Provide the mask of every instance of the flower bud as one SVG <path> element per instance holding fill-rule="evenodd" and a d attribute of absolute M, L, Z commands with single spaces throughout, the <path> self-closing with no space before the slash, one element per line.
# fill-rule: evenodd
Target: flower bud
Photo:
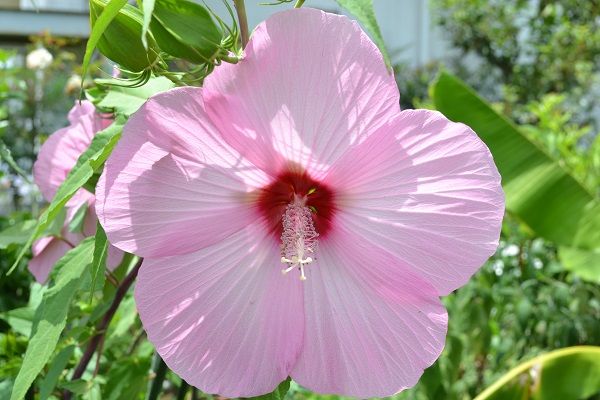
<path fill-rule="evenodd" d="M 142 14 L 140 10 L 133 6 L 126 4 L 111 22 L 103 33 L 101 38 L 98 43 L 97 47 L 101 53 L 124 68 L 132 72 L 140 72 L 150 68 L 154 63 L 158 57 L 159 51 L 154 40 L 150 33 L 148 36 L 148 50 L 144 47 L 141 40 L 142 32 Z M 108 0 L 90 0 L 90 15 L 92 28 L 101 13 L 107 5 Z"/>
<path fill-rule="evenodd" d="M 184 0 L 156 0 L 150 26 L 153 34 L 161 50 L 173 56 L 198 64 L 212 62 L 220 50 L 223 33 L 216 24 L 207 8 L 199 4 Z"/>

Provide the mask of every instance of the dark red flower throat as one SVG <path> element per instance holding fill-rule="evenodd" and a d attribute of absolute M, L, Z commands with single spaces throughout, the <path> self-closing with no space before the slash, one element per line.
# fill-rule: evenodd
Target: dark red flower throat
<path fill-rule="evenodd" d="M 286 170 L 279 174 L 273 182 L 260 190 L 257 202 L 258 209 L 265 219 L 273 234 L 279 239 L 283 230 L 282 218 L 288 205 L 294 200 L 295 196 L 306 197 L 306 206 L 311 209 L 314 226 L 320 238 L 325 237 L 332 227 L 332 219 L 335 212 L 334 193 L 328 186 L 314 179 L 305 172 L 297 172 Z"/>

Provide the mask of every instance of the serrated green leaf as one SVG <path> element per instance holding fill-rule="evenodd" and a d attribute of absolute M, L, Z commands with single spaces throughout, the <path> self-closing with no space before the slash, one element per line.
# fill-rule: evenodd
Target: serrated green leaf
<path fill-rule="evenodd" d="M 28 174 L 22 169 L 21 169 L 13 158 L 10 150 L 2 140 L 0 140 L 0 159 L 4 160 L 14 171 L 26 180 L 26 182 L 30 182 Z"/>
<path fill-rule="evenodd" d="M 130 87 L 111 85 L 119 82 L 115 80 L 96 80 L 97 84 L 108 88 L 106 95 L 96 104 L 101 108 L 111 110 L 118 114 L 129 116 L 139 109 L 149 98 L 155 94 L 174 88 L 174 83 L 163 77 L 151 78 L 145 85 L 138 87 Z"/>
<path fill-rule="evenodd" d="M 104 279 L 104 274 L 106 267 L 106 263 L 108 251 L 108 243 L 106 234 L 100 223 L 98 221 L 94 241 L 95 245 L 94 246 L 93 258 L 91 272 L 92 282 L 90 288 L 90 301 L 92 300 L 92 296 L 99 279 Z"/>
<path fill-rule="evenodd" d="M 255 400 L 283 400 L 288 391 L 290 387 L 291 379 L 288 377 L 285 381 L 281 382 L 273 392 L 263 395 L 254 397 L 248 399 Z"/>
<path fill-rule="evenodd" d="M 371 35 L 373 40 L 381 52 L 387 66 L 391 71 L 391 62 L 388 54 L 385 45 L 374 11 L 372 0 L 336 0 L 339 5 L 349 11 L 352 15 L 358 19 L 358 20 Z"/>
<path fill-rule="evenodd" d="M 67 211 L 66 208 L 62 208 L 55 216 L 52 220 L 48 225 L 41 236 L 62 236 L 62 233 L 67 215 Z M 37 220 L 36 223 L 37 225 Z"/>
<path fill-rule="evenodd" d="M 571 264 L 578 264 L 570 268 L 584 277 L 597 276 L 598 264 L 586 266 L 597 269 L 595 273 L 584 271 L 586 257 L 582 257 L 583 252 L 589 251 L 596 255 L 599 251 L 600 235 L 600 201 L 592 194 L 564 168 L 530 140 L 509 120 L 496 112 L 493 108 L 460 80 L 446 73 L 442 73 L 432 87 L 433 98 L 436 108 L 452 120 L 465 123 L 471 127 L 488 146 L 501 175 L 506 198 L 506 208 L 536 234 L 570 250 L 560 252 L 571 256 Z"/>
<path fill-rule="evenodd" d="M 22 365 L 17 376 L 10 400 L 22 400 L 28 389 L 50 358 L 66 325 L 67 315 L 71 302 L 83 281 L 83 277 L 90 265 L 93 253 L 93 238 L 87 238 L 76 247 L 67 252 L 57 263 L 54 268 L 53 279 L 54 284 L 44 293 L 42 301 L 35 314 L 30 341 L 25 354 Z"/>
<path fill-rule="evenodd" d="M 48 399 L 56 386 L 63 371 L 66 367 L 75 349 L 75 345 L 69 345 L 61 350 L 56 356 L 51 363 L 47 373 L 40 384 L 40 400 L 44 400 Z"/>
<path fill-rule="evenodd" d="M 44 294 L 48 286 L 40 284 L 36 282 L 32 282 L 30 286 L 30 293 L 28 303 L 28 307 L 32 309 L 36 309 L 41 302 Z"/>
<path fill-rule="evenodd" d="M 82 204 L 73 216 L 71 220 L 68 225 L 68 230 L 71 232 L 82 232 L 86 215 L 87 215 L 88 207 L 87 201 L 86 203 Z"/>
<path fill-rule="evenodd" d="M 17 223 L 4 230 L 0 234 L 0 249 L 4 249 L 13 244 L 25 244 L 33 232 L 37 224 L 37 220 L 26 220 Z"/>
<path fill-rule="evenodd" d="M 59 188 L 55 196 L 50 204 L 42 214 L 39 219 L 36 227 L 26 242 L 15 260 L 8 273 L 9 274 L 18 266 L 22 258 L 26 253 L 33 242 L 39 235 L 43 233 L 53 220 L 62 210 L 64 206 L 73 195 L 91 178 L 94 173 L 101 166 L 112 151 L 120 136 L 122 125 L 115 122 L 104 130 L 97 133 L 94 137 L 89 147 L 78 159 L 75 165 Z"/>

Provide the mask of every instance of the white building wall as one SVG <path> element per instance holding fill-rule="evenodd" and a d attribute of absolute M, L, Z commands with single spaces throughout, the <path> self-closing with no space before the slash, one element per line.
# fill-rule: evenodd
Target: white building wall
<path fill-rule="evenodd" d="M 20 0 L 20 8 L 23 10 L 58 11 L 77 13 L 85 12 L 89 9 L 87 0 Z"/>
<path fill-rule="evenodd" d="M 433 60 L 443 58 L 449 53 L 451 46 L 444 42 L 443 37 L 439 29 L 434 26 L 426 0 L 373 0 L 376 15 L 389 53 L 393 61 L 400 61 L 413 66 L 423 65 Z M 88 0 L 0 0 L 0 2 L 19 1 L 21 10 L 27 10 L 31 12 L 7 11 L 0 11 L 0 34 L 18 34 L 22 31 L 23 36 L 39 33 L 46 30 L 55 35 L 86 37 L 89 33 L 89 23 L 86 15 L 88 7 Z M 293 3 L 270 6 L 259 4 L 275 0 L 246 0 L 249 23 L 252 28 L 271 14 L 284 9 L 293 7 Z M 345 13 L 335 0 L 307 0 L 304 6 L 320 8 L 331 12 Z M 221 0 L 205 0 L 205 2 L 227 21 L 229 17 Z M 39 13 L 32 12 L 38 7 Z M 232 0 L 226 0 L 231 4 Z M 53 11 L 49 13 L 43 11 Z"/>
<path fill-rule="evenodd" d="M 450 53 L 450 45 L 444 42 L 442 34 L 439 29 L 435 26 L 430 13 L 427 0 L 373 0 L 376 16 L 392 61 L 401 61 L 413 66 L 423 65 L 433 60 L 441 58 Z M 272 6 L 260 5 L 260 3 L 271 2 L 268 0 L 246 0 L 246 6 L 250 26 L 253 27 L 273 13 L 284 9 L 293 7 L 293 3 Z M 333 0 L 307 0 L 304 6 L 318 8 L 332 12 L 348 14 Z M 212 7 L 227 21 L 228 15 L 220 0 L 204 0 Z"/>

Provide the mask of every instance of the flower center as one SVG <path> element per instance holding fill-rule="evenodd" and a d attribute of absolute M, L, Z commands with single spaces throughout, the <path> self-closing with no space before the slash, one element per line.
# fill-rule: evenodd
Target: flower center
<path fill-rule="evenodd" d="M 310 208 L 306 206 L 306 197 L 302 197 L 296 196 L 294 200 L 287 206 L 283 219 L 283 231 L 281 235 L 282 246 L 281 255 L 282 253 L 281 262 L 289 266 L 281 271 L 286 274 L 295 268 L 299 268 L 301 274 L 299 279 L 306 280 L 304 265 L 311 263 L 316 250 L 318 233 L 316 232 L 312 218 L 312 212 Z"/>
<path fill-rule="evenodd" d="M 285 274 L 297 267 L 300 271 L 300 279 L 306 279 L 304 267 L 315 260 L 317 238 L 324 239 L 332 228 L 332 220 L 336 210 L 333 191 L 326 185 L 312 178 L 305 172 L 298 172 L 289 170 L 282 173 L 270 184 L 259 191 L 256 203 L 259 211 L 265 219 L 268 228 L 277 240 L 282 242 L 281 261 L 288 266 L 283 270 Z"/>

